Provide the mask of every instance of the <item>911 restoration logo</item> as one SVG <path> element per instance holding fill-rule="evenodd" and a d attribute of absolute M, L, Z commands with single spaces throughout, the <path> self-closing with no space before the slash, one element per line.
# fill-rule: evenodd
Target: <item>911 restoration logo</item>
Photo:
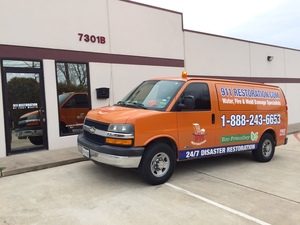
<path fill-rule="evenodd" d="M 268 91 L 260 89 L 237 88 L 226 87 L 220 87 L 219 92 L 221 95 L 223 104 L 233 104 L 262 105 L 266 106 L 267 105 L 276 105 L 280 106 L 281 105 L 279 92 L 277 91 Z"/>

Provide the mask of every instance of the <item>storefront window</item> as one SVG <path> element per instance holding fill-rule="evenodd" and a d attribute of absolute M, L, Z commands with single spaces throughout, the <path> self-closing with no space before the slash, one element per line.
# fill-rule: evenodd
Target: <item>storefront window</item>
<path fill-rule="evenodd" d="M 3 60 L 3 67 L 7 67 L 22 68 L 41 68 L 41 63 L 37 61 L 29 61 L 13 60 Z"/>
<path fill-rule="evenodd" d="M 90 108 L 90 102 L 88 80 L 88 69 L 87 64 L 76 63 L 56 62 L 57 87 L 58 105 L 59 105 L 60 135 L 65 136 L 63 135 L 79 134 L 82 130 L 83 121 L 87 113 Z"/>

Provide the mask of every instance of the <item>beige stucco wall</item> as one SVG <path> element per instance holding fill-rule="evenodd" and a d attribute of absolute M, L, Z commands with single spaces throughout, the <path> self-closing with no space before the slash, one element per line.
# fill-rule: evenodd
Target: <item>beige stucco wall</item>
<path fill-rule="evenodd" d="M 136 55 L 156 57 L 183 59 L 184 57 L 182 23 L 182 14 L 174 13 L 143 6 L 138 4 L 132 4 L 127 2 L 117 1 L 109 1 L 109 17 L 111 48 L 111 52 L 114 53 L 130 55 Z"/>
<path fill-rule="evenodd" d="M 180 76 L 182 69 L 187 70 L 189 74 L 222 76 L 229 76 L 299 78 L 300 70 L 299 64 L 300 58 L 300 51 L 271 46 L 223 37 L 182 30 L 182 14 L 118 0 L 90 0 L 86 1 L 76 0 L 29 0 L 22 2 L 15 0 L 0 0 L 0 25 L 1 29 L 0 44 L 71 50 L 79 51 L 159 58 L 184 59 L 185 68 L 179 67 L 115 64 L 89 62 L 91 100 L 93 108 L 113 104 L 122 99 L 128 92 L 142 81 L 149 78 L 164 76 Z M 76 146 L 76 135 L 64 137 L 59 137 L 59 122 L 57 104 L 56 87 L 55 60 L 43 59 L 48 129 L 48 135 L 49 149 L 55 149 Z M 298 100 L 300 84 L 278 84 L 285 92 L 289 106 L 289 123 L 295 123 L 300 122 L 298 114 L 300 110 L 300 105 Z M 0 158 L 6 155 L 3 110 L 0 110 L 0 145 L 4 147 L 0 149 Z M 78 33 L 105 37 L 105 43 L 101 44 L 79 41 Z M 110 87 L 110 99 L 104 100 L 97 99 L 95 89 L 101 87 Z M 275 59 L 271 62 L 267 61 L 267 55 L 272 55 Z M 0 106 L 3 106 L 2 93 L 0 90 Z"/>
<path fill-rule="evenodd" d="M 251 72 L 249 66 L 250 57 L 249 50 L 249 44 L 244 42 L 230 39 L 217 37 L 209 35 L 206 35 L 194 32 L 184 31 L 185 49 L 185 66 L 188 73 L 193 74 L 209 75 L 228 76 L 250 76 Z"/>
<path fill-rule="evenodd" d="M 284 48 L 244 41 L 201 33 L 186 31 L 184 32 L 185 46 L 185 68 L 190 74 L 201 75 L 223 76 L 250 77 L 283 78 L 300 78 L 300 67 L 298 66 L 300 61 L 300 51 L 286 49 Z M 298 100 L 297 100 L 300 95 L 300 84 L 293 84 L 287 83 L 275 84 L 273 81 L 272 84 L 280 86 L 283 90 L 287 99 L 289 110 L 289 124 L 298 123 L 300 122 L 300 116 L 296 113 L 300 111 L 300 105 Z M 273 60 L 271 62 L 267 60 L 267 56 L 273 56 Z"/>
<path fill-rule="evenodd" d="M 89 0 L 84 2 L 79 0 L 55 0 L 51 1 L 41 0 L 29 0 L 24 3 L 14 0 L 2 0 L 0 4 L 0 25 L 1 29 L 0 44 L 80 51 L 151 57 L 159 58 L 184 59 L 182 23 L 182 14 L 170 12 L 117 0 Z M 89 62 L 91 100 L 93 108 L 113 104 L 119 100 L 141 81 L 156 75 L 162 75 L 180 74 L 182 68 L 171 67 L 132 65 L 112 64 Z M 59 137 L 59 123 L 56 91 L 56 84 L 55 61 L 48 59 L 43 60 L 46 99 L 48 139 L 49 149 L 55 149 L 76 146 L 77 135 Z M 79 33 L 105 37 L 105 44 L 101 44 L 79 41 Z M 96 90 L 100 87 L 110 87 L 110 100 L 100 100 L 96 98 Z M 0 129 L 0 146 L 5 146 L 4 120 Z M 5 147 L 0 149 L 0 158 L 6 155 Z M 3 121 L 3 110 L 1 110 L 0 117 Z M 0 97 L 0 103 L 2 106 L 2 91 Z"/>
<path fill-rule="evenodd" d="M 83 41 L 79 41 L 78 33 L 86 33 L 88 34 L 108 36 L 108 21 L 106 0 L 90 0 L 86 1 L 76 0 L 53 0 L 49 1 L 45 0 L 28 0 L 24 1 L 12 0 L 1 0 L 0 5 L 0 26 L 1 28 L 0 43 L 5 44 L 25 46 L 43 47 L 47 48 L 75 50 L 97 52 L 109 52 L 109 44 L 99 44 L 87 43 Z"/>
<path fill-rule="evenodd" d="M 285 69 L 285 60 L 284 49 L 280 48 L 274 47 L 258 44 L 250 43 L 250 46 L 249 53 L 251 57 L 250 64 L 247 66 L 251 68 L 251 76 L 254 77 L 280 77 L 282 78 L 286 76 Z M 274 57 L 272 61 L 271 62 L 267 61 L 267 56 L 272 56 Z"/>

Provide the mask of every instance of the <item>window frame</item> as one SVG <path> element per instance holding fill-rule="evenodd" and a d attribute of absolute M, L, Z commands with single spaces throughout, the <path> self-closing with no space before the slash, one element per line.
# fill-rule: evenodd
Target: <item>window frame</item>
<path fill-rule="evenodd" d="M 57 66 L 59 63 L 63 63 L 64 65 L 65 66 L 69 64 L 82 64 L 86 65 L 87 83 L 88 104 L 89 111 L 91 108 L 91 95 L 90 80 L 90 76 L 89 63 L 87 62 L 68 61 L 64 61 L 58 60 L 56 61 L 55 62 L 55 71 L 56 87 L 57 111 L 59 120 L 58 122 L 59 132 L 59 136 L 62 137 L 67 136 L 78 135 L 78 133 L 70 133 L 72 132 L 65 133 L 61 132 L 60 122 L 61 120 L 60 109 L 60 105 L 58 91 L 58 86 L 59 84 L 58 79 L 58 75 Z M 68 98 L 67 103 L 69 100 Z"/>
<path fill-rule="evenodd" d="M 181 112 L 208 112 L 212 110 L 211 94 L 209 84 L 207 82 L 201 81 L 192 81 L 194 82 L 189 82 L 184 88 L 184 89 L 177 100 L 174 106 L 172 111 Z M 182 99 L 185 92 L 191 84 L 192 85 L 194 84 L 204 84 L 207 88 L 208 93 L 209 97 L 209 108 L 199 109 L 178 109 L 178 105 Z M 195 105 L 196 107 L 196 103 L 195 101 Z"/>

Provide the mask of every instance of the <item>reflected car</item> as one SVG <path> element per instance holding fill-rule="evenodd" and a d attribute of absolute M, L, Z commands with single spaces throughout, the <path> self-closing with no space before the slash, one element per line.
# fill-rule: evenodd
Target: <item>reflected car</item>
<path fill-rule="evenodd" d="M 59 95 L 59 103 L 60 133 L 61 135 L 68 134 L 72 134 L 81 132 L 84 119 L 90 108 L 87 92 L 69 92 Z M 35 110 L 35 111 L 27 113 L 21 116 L 18 121 L 18 127 L 16 130 L 16 136 L 20 139 L 24 139 L 28 138 L 32 144 L 37 145 L 43 144 L 43 133 L 41 123 L 41 115 L 40 110 Z"/>
<path fill-rule="evenodd" d="M 43 144 L 43 132 L 41 126 L 41 122 L 40 118 L 41 118 L 40 114 L 40 110 L 35 110 L 37 111 L 30 112 L 25 114 L 20 117 L 18 123 L 18 127 L 16 130 L 16 136 L 20 139 L 24 139 L 28 138 L 32 144 L 36 145 L 40 145 Z"/>
<path fill-rule="evenodd" d="M 88 97 L 88 94 L 85 92 L 67 92 L 69 93 L 64 93 L 60 95 L 59 96 L 59 106 L 60 126 L 60 130 L 61 134 L 76 133 L 80 132 L 82 129 L 83 122 L 86 115 L 90 108 Z"/>

